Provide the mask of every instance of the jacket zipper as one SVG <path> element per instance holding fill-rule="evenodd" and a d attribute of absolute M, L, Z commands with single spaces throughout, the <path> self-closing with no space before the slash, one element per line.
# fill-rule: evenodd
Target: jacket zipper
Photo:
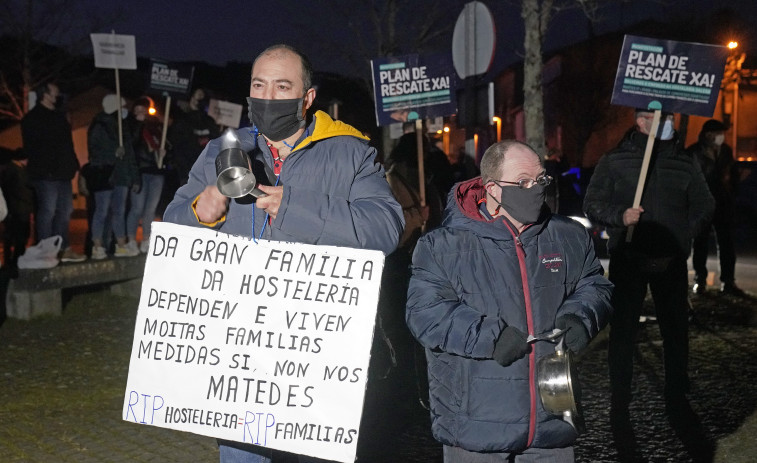
<path fill-rule="evenodd" d="M 517 254 L 523 289 L 527 321 L 528 334 L 533 335 L 534 333 L 532 309 L 525 259 L 526 256 L 520 236 L 515 233 L 507 222 L 503 221 L 514 237 L 516 245 L 516 254 Z M 531 447 L 534 438 L 536 421 L 535 368 L 535 349 L 532 348 L 529 354 L 529 395 L 530 401 L 529 430 L 528 434 L 527 447 Z"/>

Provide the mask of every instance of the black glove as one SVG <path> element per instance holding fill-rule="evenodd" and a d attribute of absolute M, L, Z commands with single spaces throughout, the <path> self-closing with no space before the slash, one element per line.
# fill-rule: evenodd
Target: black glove
<path fill-rule="evenodd" d="M 555 322 L 555 327 L 562 330 L 567 330 L 565 334 L 565 344 L 567 348 L 576 353 L 577 353 L 584 349 L 590 341 L 589 334 L 582 321 L 577 315 L 567 314 L 557 318 Z"/>
<path fill-rule="evenodd" d="M 137 183 L 132 185 L 131 190 L 133 193 L 138 194 L 141 192 L 142 187 L 141 183 Z"/>
<path fill-rule="evenodd" d="M 530 347 L 527 341 L 527 336 L 518 329 L 508 325 L 502 332 L 495 344 L 493 355 L 493 359 L 503 366 L 507 366 L 526 355 L 529 351 Z"/>

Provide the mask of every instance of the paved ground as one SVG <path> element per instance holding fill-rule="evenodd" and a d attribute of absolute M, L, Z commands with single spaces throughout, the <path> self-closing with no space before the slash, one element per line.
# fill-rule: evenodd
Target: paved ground
<path fill-rule="evenodd" d="M 0 401 L 0 462 L 215 462 L 219 455 L 213 438 L 123 422 L 120 417 L 138 299 L 114 296 L 101 288 L 92 287 L 85 291 L 67 293 L 67 303 L 62 317 L 24 321 L 9 319 L 0 329 L 0 386 L 4 392 Z M 662 462 L 713 461 L 717 462 L 757 462 L 757 361 L 757 299 L 724 297 L 712 290 L 706 295 L 692 298 L 695 319 L 691 330 L 691 373 L 693 384 L 691 403 L 702 426 L 676 431 L 665 416 L 662 395 L 661 341 L 656 323 L 647 323 L 638 340 L 634 389 L 636 396 L 631 411 L 638 442 L 639 461 Z M 387 321 L 387 331 L 394 340 L 400 366 L 391 369 L 388 352 L 380 342 L 374 349 L 368 395 L 360 437 L 359 463 L 400 462 L 441 463 L 441 447 L 430 437 L 428 413 L 418 400 L 426 385 L 418 386 L 413 370 L 413 357 L 396 318 Z M 608 382 L 606 372 L 606 333 L 602 334 L 578 361 L 587 431 L 575 445 L 578 462 L 612 462 L 618 459 L 608 421 Z"/>
<path fill-rule="evenodd" d="M 137 304 L 136 298 L 111 296 L 107 291 L 93 290 L 71 295 L 62 317 L 28 321 L 8 320 L 0 329 L 0 374 L 4 393 L 0 406 L 0 461 L 7 462 L 217 462 L 216 441 L 206 437 L 123 422 L 120 416 Z M 703 435 L 678 436 L 665 417 L 661 392 L 661 344 L 656 324 L 648 323 L 640 336 L 637 354 L 636 397 L 632 410 L 641 455 L 648 461 L 712 461 L 751 462 L 757 459 L 757 424 L 754 416 L 757 397 L 757 330 L 755 317 L 757 301 L 720 296 L 714 293 L 692 299 L 696 317 L 691 332 L 692 405 L 703 425 Z M 404 373 L 412 369 L 407 366 L 390 370 L 387 377 L 372 380 L 361 437 L 361 462 L 441 462 L 440 448 L 429 435 L 427 412 L 420 406 L 414 376 Z M 606 340 L 600 337 L 578 363 L 583 387 L 587 433 L 576 443 L 578 462 L 617 462 L 607 417 Z M 386 352 L 379 346 L 374 353 L 374 376 L 383 376 L 387 369 Z M 706 458 L 694 460 L 692 453 Z"/>

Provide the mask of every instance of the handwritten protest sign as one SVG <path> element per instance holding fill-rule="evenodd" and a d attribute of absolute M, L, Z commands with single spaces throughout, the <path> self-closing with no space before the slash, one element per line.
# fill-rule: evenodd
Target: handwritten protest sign
<path fill-rule="evenodd" d="M 378 251 L 266 241 L 233 236 L 210 230 L 165 223 L 154 223 L 145 269 L 122 413 L 124 420 L 274 448 L 342 462 L 355 461 L 359 425 L 367 378 L 370 350 L 384 256 Z"/>
<path fill-rule="evenodd" d="M 99 68 L 114 69 L 116 94 L 116 101 L 120 102 L 121 98 L 119 72 L 119 69 L 137 70 L 135 40 L 135 36 L 131 35 L 122 35 L 113 33 L 109 34 L 92 33 L 90 36 L 93 48 L 95 67 Z M 123 122 L 121 118 L 117 116 L 118 137 L 119 147 L 123 147 Z"/>
<path fill-rule="evenodd" d="M 93 33 L 89 35 L 93 46 L 95 65 L 96 68 L 137 70 L 135 40 L 135 36 L 130 35 Z"/>
<path fill-rule="evenodd" d="M 239 128 L 243 107 L 242 105 L 237 104 L 221 100 L 211 99 L 209 103 L 208 113 L 216 122 L 219 125 L 228 127 Z"/>

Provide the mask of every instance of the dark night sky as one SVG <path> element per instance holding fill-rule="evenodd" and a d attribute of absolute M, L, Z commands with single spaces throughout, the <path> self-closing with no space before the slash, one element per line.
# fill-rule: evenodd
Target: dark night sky
<path fill-rule="evenodd" d="M 175 61 L 204 61 L 218 66 L 230 61 L 249 62 L 263 48 L 273 43 L 286 42 L 298 47 L 310 56 L 316 70 L 368 77 L 369 65 L 367 61 L 350 61 L 347 56 L 356 54 L 357 39 L 346 23 L 366 17 L 360 12 L 371 3 L 351 0 L 322 0 L 318 1 L 286 0 L 267 2 L 248 0 L 229 0 L 210 2 L 199 0 L 168 1 L 62 0 L 36 0 L 33 4 L 38 15 L 49 14 L 49 5 L 67 2 L 74 6 L 62 11 L 54 11 L 56 15 L 70 14 L 73 18 L 66 33 L 87 37 L 89 32 L 112 32 L 136 36 L 137 55 L 148 58 L 160 58 Z M 603 20 L 595 25 L 595 33 L 600 34 L 651 19 L 660 22 L 676 21 L 695 25 L 711 12 L 724 8 L 734 10 L 748 24 L 757 24 L 757 0 L 605 0 L 609 5 L 602 10 Z M 497 47 L 492 71 L 496 73 L 520 59 L 522 54 L 523 28 L 517 0 L 483 0 L 493 13 L 497 30 Z M 436 51 L 446 52 L 451 49 L 451 37 L 454 24 L 467 0 L 406 0 L 401 3 L 399 31 L 409 31 L 418 25 L 412 21 L 429 16 L 433 12 L 440 13 L 450 32 L 435 42 Z M 560 48 L 587 38 L 588 23 L 581 13 L 575 10 L 559 13 L 550 24 L 546 50 Z M 5 0 L 17 22 L 22 21 L 24 6 L 29 0 Z M 757 56 L 757 32 L 743 50 Z M 406 43 L 404 49 L 397 51 L 399 55 L 416 52 L 412 44 Z M 364 38 L 367 44 L 375 46 L 376 40 L 366 32 Z M 65 42 L 65 38 L 37 37 L 55 43 Z M 80 53 L 91 53 L 91 46 L 78 47 Z M 378 51 L 362 56 L 369 58 L 378 57 Z M 349 5 L 348 11 L 333 5 Z M 0 16 L 0 34 L 4 25 Z M 101 19 L 95 27 L 95 16 Z"/>
<path fill-rule="evenodd" d="M 197 60 L 222 65 L 229 61 L 248 62 L 265 46 L 282 41 L 292 43 L 310 56 L 317 70 L 351 74 L 364 72 L 344 59 L 345 47 L 349 47 L 353 36 L 342 14 L 336 10 L 329 11 L 323 7 L 335 2 L 307 2 L 296 0 L 282 0 L 269 3 L 245 0 L 231 0 L 216 2 L 185 0 L 178 2 L 138 1 L 117 3 L 109 0 L 84 0 L 81 7 L 95 12 L 112 4 L 122 4 L 120 18 L 107 29 L 93 32 L 110 32 L 111 27 L 118 33 L 136 35 L 137 55 L 172 60 Z M 693 23 L 708 13 L 725 7 L 738 11 L 753 24 L 757 21 L 757 3 L 753 0 L 634 0 L 620 6 L 616 5 L 604 10 L 605 20 L 597 24 L 596 31 L 600 33 L 617 29 L 647 19 L 655 19 L 662 22 L 670 20 L 689 20 Z M 492 11 L 497 29 L 497 50 L 494 67 L 501 69 L 519 59 L 517 50 L 522 47 L 523 28 L 518 9 L 506 0 L 486 1 Z M 562 12 L 552 21 L 548 38 L 548 47 L 558 48 L 586 38 L 587 22 L 579 12 Z M 466 1 L 412 0 L 412 5 L 423 15 L 423 8 L 447 8 L 451 30 Z M 439 50 L 445 51 L 450 49 L 451 34 L 439 41 Z M 344 3 L 358 6 L 358 2 L 341 2 Z M 335 37 L 331 39 L 318 40 L 320 37 Z"/>

